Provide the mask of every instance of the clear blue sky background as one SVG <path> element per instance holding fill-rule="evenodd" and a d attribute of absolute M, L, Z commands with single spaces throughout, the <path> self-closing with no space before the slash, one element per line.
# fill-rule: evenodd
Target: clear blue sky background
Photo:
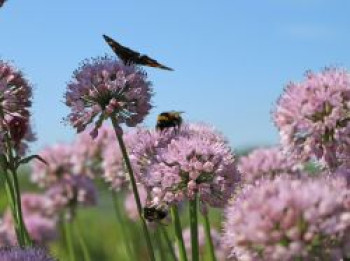
<path fill-rule="evenodd" d="M 227 135 L 234 147 L 240 147 L 278 143 L 278 134 L 271 120 L 270 113 L 285 84 L 291 80 L 301 80 L 305 71 L 309 69 L 318 71 L 325 66 L 337 65 L 350 68 L 350 1 L 294 0 L 255 1 L 213 0 L 190 1 L 186 0 L 170 1 L 159 0 L 139 1 L 98 0 L 94 1 L 70 0 L 34 0 L 30 1 L 8 0 L 0 11 L 0 59 L 15 61 L 15 65 L 24 71 L 35 87 L 33 109 L 34 127 L 39 139 L 33 147 L 34 151 L 41 147 L 55 142 L 72 140 L 75 134 L 72 128 L 61 123 L 62 118 L 69 112 L 63 102 L 66 84 L 82 59 L 112 53 L 101 37 L 104 32 L 127 46 L 145 53 L 174 68 L 176 72 L 170 72 L 147 68 L 150 80 L 154 82 L 155 95 L 153 100 L 155 107 L 145 122 L 149 127 L 154 125 L 156 116 L 159 112 L 172 109 L 185 111 L 185 120 L 203 121 L 213 124 Z"/>

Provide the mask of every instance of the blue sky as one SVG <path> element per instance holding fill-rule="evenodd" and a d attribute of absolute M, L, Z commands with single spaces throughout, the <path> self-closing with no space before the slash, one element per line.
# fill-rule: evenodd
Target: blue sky
<path fill-rule="evenodd" d="M 305 71 L 309 69 L 317 71 L 326 66 L 350 67 L 350 17 L 350 1 L 295 0 L 253 1 L 214 0 L 188 1 L 183 0 L 173 1 L 156 0 L 144 1 L 124 1 L 106 0 L 90 1 L 74 0 L 48 1 L 40 0 L 28 1 L 8 0 L 0 11 L 0 59 L 13 61 L 16 66 L 22 70 L 34 85 L 33 121 L 38 140 L 33 146 L 33 151 L 55 142 L 72 140 L 76 131 L 61 122 L 68 112 L 63 97 L 67 83 L 70 79 L 73 71 L 83 59 L 112 53 L 101 37 L 105 33 L 123 44 L 148 55 L 176 70 L 171 72 L 147 68 L 149 78 L 154 84 L 155 95 L 153 101 L 155 107 L 145 121 L 146 125 L 153 126 L 158 112 L 174 109 L 185 111 L 185 119 L 189 121 L 203 121 L 213 124 L 227 136 L 234 147 L 274 144 L 278 142 L 278 134 L 271 120 L 270 113 L 285 84 L 292 80 L 297 81 L 301 80 Z"/>

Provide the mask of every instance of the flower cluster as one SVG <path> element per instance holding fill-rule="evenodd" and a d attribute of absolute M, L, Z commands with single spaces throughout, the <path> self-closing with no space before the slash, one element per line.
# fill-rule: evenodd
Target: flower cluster
<path fill-rule="evenodd" d="M 68 117 L 71 124 L 80 132 L 84 130 L 89 124 L 95 121 L 95 125 L 91 133 L 92 136 L 96 137 L 98 133 L 98 129 L 102 124 L 105 119 L 111 116 L 120 124 L 124 123 L 128 126 L 132 127 L 141 122 L 148 113 L 151 108 L 150 100 L 152 93 L 149 82 L 146 79 L 146 74 L 137 67 L 124 65 L 123 63 L 113 58 L 104 57 L 86 61 L 79 70 L 75 71 L 73 77 L 72 81 L 68 84 L 66 96 L 66 105 L 71 107 L 72 111 Z"/>
<path fill-rule="evenodd" d="M 99 135 L 94 139 L 89 135 L 89 131 L 85 131 L 78 134 L 72 145 L 74 151 L 71 155 L 71 161 L 73 165 L 73 173 L 82 173 L 92 178 L 103 175 L 104 173 L 104 168 L 105 162 L 104 151 L 112 147 L 117 147 L 117 142 L 116 142 L 114 129 L 110 126 L 104 124 L 99 130 Z M 109 154 L 105 156 L 112 157 L 113 155 Z"/>
<path fill-rule="evenodd" d="M 193 199 L 197 193 L 202 203 L 208 204 L 214 207 L 222 207 L 227 201 L 231 195 L 236 184 L 239 180 L 240 176 L 236 168 L 236 164 L 234 156 L 227 142 L 222 139 L 221 135 L 214 132 L 212 128 L 201 125 L 190 125 L 185 127 L 178 133 L 172 131 L 159 133 L 160 132 L 145 130 L 139 130 L 130 149 L 131 159 L 138 179 L 145 187 L 150 194 L 154 205 L 163 204 L 169 205 L 180 202 L 186 198 Z"/>
<path fill-rule="evenodd" d="M 29 109 L 31 105 L 32 88 L 28 81 L 23 76 L 21 72 L 16 69 L 10 64 L 0 60 L 0 129 L 1 135 L 0 146 L 0 150 L 3 151 L 6 136 L 10 137 L 12 144 L 12 146 L 19 155 L 23 155 L 26 151 L 28 142 L 35 140 L 35 138 L 31 128 L 29 119 L 30 115 Z"/>
<path fill-rule="evenodd" d="M 33 165 L 32 180 L 43 187 L 47 188 L 46 194 L 53 202 L 54 207 L 58 210 L 65 208 L 69 208 L 69 211 L 74 212 L 76 206 L 79 205 L 89 206 L 95 204 L 97 195 L 95 187 L 92 180 L 88 176 L 83 173 L 75 173 L 74 171 L 76 168 L 74 162 L 77 159 L 74 157 L 77 147 L 72 144 L 68 145 L 66 144 L 60 144 L 44 149 L 39 155 L 46 160 L 47 164 L 37 161 Z"/>
<path fill-rule="evenodd" d="M 55 261 L 55 259 L 49 256 L 49 255 L 45 249 L 41 248 L 25 248 L 25 249 L 18 247 L 13 247 L 11 248 L 0 248 L 0 260 L 13 261 Z"/>
<path fill-rule="evenodd" d="M 56 226 L 57 222 L 57 218 L 54 211 L 53 204 L 51 199 L 43 195 L 26 193 L 22 195 L 21 199 L 22 205 L 23 219 L 29 234 L 31 238 L 37 243 L 42 245 L 50 241 L 55 239 L 57 236 Z M 17 241 L 14 229 L 14 224 L 9 208 L 5 213 L 3 221 L 0 227 L 0 231 L 3 231 L 3 236 L 2 240 L 7 241 L 2 245 L 15 245 Z"/>
<path fill-rule="evenodd" d="M 247 185 L 226 210 L 226 217 L 224 241 L 226 246 L 229 247 L 231 255 L 236 257 L 240 260 L 295 260 L 299 258 L 303 260 L 339 260 L 349 254 L 350 239 L 348 235 L 350 231 L 350 204 L 349 200 L 350 190 L 346 188 L 346 183 L 342 178 L 333 179 L 327 178 L 295 180 L 280 177 L 272 181 L 263 179 L 259 184 Z"/>
<path fill-rule="evenodd" d="M 256 149 L 251 152 L 246 156 L 244 156 L 239 159 L 238 168 L 242 175 L 242 180 L 246 183 L 253 183 L 257 180 L 263 178 L 268 179 L 272 179 L 281 174 L 287 173 L 293 176 L 298 177 L 300 172 L 296 168 L 296 164 L 286 155 L 280 147 L 272 147 L 270 148 L 260 148 Z"/>
<path fill-rule="evenodd" d="M 274 115 L 274 120 L 280 132 L 282 145 L 298 159 L 305 161 L 311 158 L 316 158 L 320 160 L 332 169 L 338 166 L 341 162 L 343 158 L 347 158 L 350 150 L 350 140 L 347 138 L 350 132 L 350 74 L 344 70 L 334 68 L 330 68 L 318 73 L 307 72 L 305 81 L 298 83 L 291 82 L 286 88 L 279 100 Z"/>

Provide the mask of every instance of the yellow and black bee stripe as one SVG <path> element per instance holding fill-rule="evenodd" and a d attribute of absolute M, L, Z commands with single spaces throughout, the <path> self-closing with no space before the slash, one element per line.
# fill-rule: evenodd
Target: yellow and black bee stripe
<path fill-rule="evenodd" d="M 181 125 L 183 121 L 181 114 L 184 112 L 173 111 L 169 111 L 171 112 L 164 112 L 159 114 L 157 118 L 156 130 L 163 131 L 164 129 L 171 128 L 180 128 Z"/>
<path fill-rule="evenodd" d="M 144 207 L 143 210 L 143 215 L 146 220 L 150 222 L 154 222 L 159 221 L 167 217 L 168 213 L 168 211 L 164 209 L 153 207 Z"/>

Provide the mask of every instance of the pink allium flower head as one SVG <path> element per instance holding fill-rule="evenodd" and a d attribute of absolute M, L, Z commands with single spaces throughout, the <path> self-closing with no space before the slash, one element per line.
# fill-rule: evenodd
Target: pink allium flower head
<path fill-rule="evenodd" d="M 23 77 L 22 73 L 6 62 L 0 60 L 0 126 L 1 132 L 8 132 L 12 142 L 13 142 L 13 147 L 20 156 L 25 153 L 27 147 L 27 143 L 36 139 L 31 131 L 29 120 L 30 116 L 29 109 L 31 106 L 32 88 L 28 81 Z M 1 143 L 4 142 L 2 136 Z"/>
<path fill-rule="evenodd" d="M 0 260 L 7 261 L 55 261 L 55 259 L 51 257 L 50 256 L 45 249 L 41 248 L 33 247 L 29 248 L 11 247 L 12 248 L 5 247 L 7 248 L 0 248 Z"/>
<path fill-rule="evenodd" d="M 48 163 L 46 164 L 40 161 L 34 161 L 32 166 L 33 170 L 32 169 L 31 177 L 32 181 L 42 187 L 47 187 L 55 183 L 65 176 L 69 176 L 73 174 L 73 162 L 72 164 L 73 147 L 72 145 L 64 144 L 57 144 L 55 145 L 44 149 L 38 154 Z"/>
<path fill-rule="evenodd" d="M 220 253 L 223 252 L 221 245 L 220 239 L 220 235 L 215 229 L 211 229 L 211 232 L 210 232 L 214 247 L 216 256 L 218 261 L 224 261 L 225 257 Z M 202 225 L 198 225 L 198 242 L 199 248 L 200 260 L 202 260 L 204 255 L 206 245 L 206 241 L 204 229 Z M 186 251 L 188 254 L 191 253 L 192 249 L 191 244 L 191 233 L 190 228 L 185 228 L 182 233 Z M 177 256 L 179 255 L 178 251 L 179 252 L 177 244 L 176 243 L 175 248 Z M 188 256 L 191 261 L 191 257 L 189 254 Z"/>
<path fill-rule="evenodd" d="M 99 135 L 94 140 L 91 136 L 88 131 L 84 131 L 78 134 L 72 146 L 74 147 L 71 159 L 73 166 L 73 173 L 81 173 L 88 176 L 92 178 L 99 176 L 104 175 L 104 151 L 109 149 L 111 147 L 116 147 L 118 146 L 117 142 L 115 138 L 115 134 L 114 130 L 111 126 L 107 125 L 103 125 L 99 130 Z M 108 155 L 111 157 L 114 155 Z"/>
<path fill-rule="evenodd" d="M 37 161 L 33 163 L 32 181 L 48 189 L 46 193 L 49 198 L 53 200 L 54 207 L 57 211 L 67 207 L 70 211 L 74 212 L 75 208 L 79 205 L 88 206 L 95 205 L 97 196 L 96 189 L 91 179 L 84 173 L 74 173 L 74 158 L 76 147 L 71 144 L 69 145 L 60 144 L 44 149 L 39 155 L 46 160 L 47 164 Z"/>
<path fill-rule="evenodd" d="M 241 157 L 239 160 L 238 168 L 242 175 L 242 180 L 246 183 L 252 183 L 261 178 L 273 179 L 277 175 L 288 173 L 292 176 L 299 176 L 299 172 L 296 165 L 283 151 L 280 147 L 272 147 L 270 148 L 260 148 L 256 149 L 251 152 L 246 156 Z"/>
<path fill-rule="evenodd" d="M 94 206 L 97 201 L 97 192 L 94 184 L 92 180 L 86 176 L 80 175 L 70 175 L 72 176 L 67 176 L 61 179 L 50 187 L 46 193 L 49 198 L 52 199 L 55 209 L 59 210 L 65 208 L 69 208 L 73 213 L 78 204 L 79 205 L 86 206 Z"/>
<path fill-rule="evenodd" d="M 54 211 L 53 206 L 53 202 L 49 198 L 39 194 L 26 193 L 21 196 L 23 218 L 27 229 L 30 236 L 36 243 L 41 245 L 53 240 L 57 237 L 57 231 L 56 227 L 57 223 L 57 217 Z M 2 227 L 6 233 L 6 237 L 10 240 L 11 244 L 14 245 L 18 243 L 16 238 L 12 216 L 9 209 L 5 213 L 3 222 Z"/>
<path fill-rule="evenodd" d="M 95 121 L 95 125 L 93 131 L 91 132 L 92 136 L 97 136 L 98 129 L 102 124 L 103 120 L 110 116 L 115 116 L 119 124 L 125 123 L 128 126 L 132 127 L 139 123 L 141 123 L 151 108 L 150 100 L 152 95 L 150 84 L 146 79 L 146 74 L 137 67 L 125 65 L 116 59 L 108 57 L 105 57 L 88 60 L 74 73 L 72 81 L 68 84 L 66 96 L 66 105 L 71 107 L 72 111 L 68 117 L 71 124 L 80 132 L 86 128 L 86 126 Z"/>
<path fill-rule="evenodd" d="M 330 68 L 318 73 L 307 72 L 305 81 L 298 83 L 291 82 L 286 88 L 284 93 L 280 98 L 273 116 L 280 133 L 282 145 L 286 147 L 296 158 L 303 160 L 308 160 L 311 158 L 316 158 L 320 160 L 331 168 L 337 167 L 339 159 L 343 153 L 349 151 L 350 141 L 347 136 L 350 132 L 350 111 L 349 107 L 350 95 L 350 74 L 344 70 L 334 68 Z"/>
<path fill-rule="evenodd" d="M 216 207 L 222 207 L 231 195 L 236 184 L 239 180 L 240 176 L 236 168 L 236 164 L 234 156 L 228 144 L 212 132 L 207 136 L 207 130 L 204 125 L 198 132 L 194 128 L 186 127 L 192 131 L 182 131 L 178 134 L 170 133 L 161 133 L 149 131 L 139 131 L 139 138 L 135 138 L 135 145 L 130 151 L 132 161 L 135 167 L 135 172 L 139 181 L 142 183 L 151 194 L 154 204 L 163 203 L 170 204 L 180 202 L 186 197 L 193 199 L 194 195 L 198 192 L 201 202 Z"/>
<path fill-rule="evenodd" d="M 124 162 L 122 154 L 118 144 L 116 140 L 114 131 L 111 128 L 110 130 L 114 132 L 109 137 L 102 151 L 102 161 L 103 177 L 106 182 L 110 185 L 112 189 L 118 191 L 126 187 L 129 183 L 129 176 L 126 171 Z M 142 130 L 138 127 L 136 131 L 132 130 L 124 133 L 123 138 L 127 149 L 131 148 L 133 145 L 139 142 L 138 137 L 138 133 Z"/>
<path fill-rule="evenodd" d="M 230 250 L 230 254 L 241 260 L 298 260 L 342 260 L 338 257 L 349 251 L 350 239 L 348 235 L 350 231 L 350 208 L 349 201 L 350 191 L 346 186 L 344 179 L 332 179 L 328 178 L 295 180 L 279 177 L 274 180 L 264 180 L 254 185 L 247 185 L 238 195 L 226 209 L 226 220 L 224 226 L 224 243 Z"/>

